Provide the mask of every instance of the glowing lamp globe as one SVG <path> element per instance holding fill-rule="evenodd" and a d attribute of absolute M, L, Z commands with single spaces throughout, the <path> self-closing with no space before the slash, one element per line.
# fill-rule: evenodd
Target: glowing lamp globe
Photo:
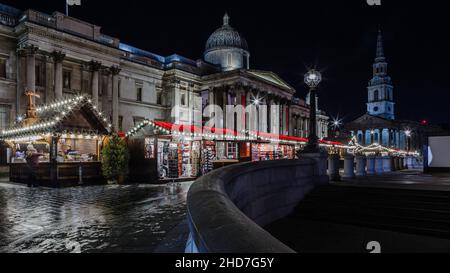
<path fill-rule="evenodd" d="M 318 86 L 322 80 L 322 76 L 320 72 L 313 69 L 309 71 L 309 72 L 305 74 L 305 79 L 304 77 L 305 82 L 310 88 L 314 88 L 318 87 Z"/>

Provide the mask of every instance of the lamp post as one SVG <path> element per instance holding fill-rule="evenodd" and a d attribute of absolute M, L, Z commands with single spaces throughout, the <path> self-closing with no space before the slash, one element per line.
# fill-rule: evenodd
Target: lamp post
<path fill-rule="evenodd" d="M 406 137 L 406 141 L 407 151 L 409 153 L 411 149 L 411 142 L 410 144 L 411 140 L 412 132 L 411 130 L 406 130 L 405 133 Z"/>
<path fill-rule="evenodd" d="M 306 73 L 304 80 L 310 89 L 310 115 L 309 130 L 310 134 L 308 135 L 309 140 L 307 145 L 303 151 L 303 153 L 318 153 L 320 152 L 317 133 L 317 121 L 316 114 L 317 116 L 316 96 L 316 92 L 319 85 L 322 79 L 322 76 L 320 72 L 313 69 Z"/>

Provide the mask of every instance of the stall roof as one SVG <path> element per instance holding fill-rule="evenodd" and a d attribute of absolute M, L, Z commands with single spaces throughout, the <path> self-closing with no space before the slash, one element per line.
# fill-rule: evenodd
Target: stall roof
<path fill-rule="evenodd" d="M 0 134 L 0 139 L 4 140 L 38 136 L 44 134 L 62 133 L 91 134 L 101 134 L 105 135 L 111 132 L 111 125 L 101 112 L 99 112 L 97 106 L 93 105 L 88 96 L 82 95 L 78 95 L 55 101 L 49 104 L 36 107 L 36 111 L 38 118 L 32 123 L 23 118 L 23 120 L 15 126 L 4 130 Z"/>
<path fill-rule="evenodd" d="M 233 130 L 218 128 L 213 128 L 205 126 L 185 125 L 180 125 L 166 122 L 158 121 L 148 121 L 143 123 L 139 126 L 127 134 L 131 136 L 133 132 L 136 132 L 148 125 L 156 126 L 156 128 L 163 129 L 172 134 L 192 134 L 195 136 L 207 136 L 212 134 L 222 136 L 234 136 L 237 140 L 244 139 L 246 135 L 237 131 Z M 285 135 L 273 134 L 261 132 L 250 132 L 250 136 L 256 139 L 257 138 L 268 141 L 292 142 L 299 143 L 307 143 L 309 139 L 304 138 L 289 136 Z M 343 143 L 330 141 L 321 140 L 320 143 L 322 145 L 341 146 L 345 146 Z"/>

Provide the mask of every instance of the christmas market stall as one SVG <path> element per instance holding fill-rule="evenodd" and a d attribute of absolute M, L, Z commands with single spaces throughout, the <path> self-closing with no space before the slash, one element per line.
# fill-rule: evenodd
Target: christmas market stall
<path fill-rule="evenodd" d="M 30 178 L 30 167 L 26 157 L 30 150 L 40 155 L 34 171 L 37 181 L 41 186 L 60 187 L 104 182 L 101 169 L 100 152 L 104 142 L 110 133 L 111 125 L 108 121 L 87 96 L 80 95 L 56 101 L 47 105 L 35 107 L 33 101 L 34 93 L 28 91 L 29 100 L 27 114 L 12 128 L 7 129 L 1 132 L 0 137 L 8 146 L 12 157 L 10 161 L 10 182 L 27 183 Z"/>
<path fill-rule="evenodd" d="M 260 132 L 251 132 L 241 133 L 233 130 L 190 125 L 181 125 L 160 121 L 144 120 L 129 132 L 127 134 L 131 157 L 136 159 L 136 164 L 130 164 L 130 173 L 138 176 L 134 180 L 151 176 L 155 177 L 155 173 L 162 179 L 192 179 L 218 168 L 229 165 L 244 162 L 287 159 L 295 159 L 296 151 L 300 149 L 307 143 L 308 139 L 283 135 L 279 135 Z M 321 146 L 332 147 L 343 144 L 335 142 L 321 141 Z"/>

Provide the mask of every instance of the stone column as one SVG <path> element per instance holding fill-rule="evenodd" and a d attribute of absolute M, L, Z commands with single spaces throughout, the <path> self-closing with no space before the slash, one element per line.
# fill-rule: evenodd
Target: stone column
<path fill-rule="evenodd" d="M 16 94 L 16 98 L 15 113 L 14 118 L 16 118 L 22 113 L 21 98 L 25 91 L 24 90 L 24 82 L 25 76 L 23 72 L 24 69 L 23 64 L 23 60 L 26 56 L 26 51 L 23 49 L 18 49 L 17 52 L 17 81 Z"/>
<path fill-rule="evenodd" d="M 54 80 L 55 84 L 54 89 L 54 95 L 55 99 L 59 100 L 62 99 L 63 95 L 63 61 L 65 57 L 64 53 L 55 51 L 52 55 L 55 63 L 55 76 Z"/>
<path fill-rule="evenodd" d="M 110 68 L 112 76 L 112 81 L 113 85 L 112 92 L 112 120 L 113 130 L 117 131 L 119 128 L 119 76 L 118 76 L 121 70 L 118 66 L 114 66 Z"/>
<path fill-rule="evenodd" d="M 267 133 L 271 133 L 272 132 L 271 128 L 272 124 L 273 124 L 271 119 L 272 115 L 271 111 L 273 110 L 271 109 L 272 103 L 272 97 L 273 96 L 269 95 L 267 97 Z"/>
<path fill-rule="evenodd" d="M 400 165 L 400 159 L 397 155 L 396 157 L 393 157 L 393 170 L 396 171 L 401 170 Z"/>
<path fill-rule="evenodd" d="M 340 181 L 341 179 L 339 170 L 340 156 L 337 154 L 331 154 L 328 159 L 328 174 L 330 178 L 331 181 Z"/>
<path fill-rule="evenodd" d="M 367 175 L 374 175 L 376 173 L 375 170 L 375 165 L 376 157 L 374 156 L 368 156 L 367 159 Z"/>
<path fill-rule="evenodd" d="M 343 178 L 346 179 L 351 179 L 355 177 L 354 163 L 355 157 L 354 155 L 348 154 L 344 156 L 344 173 Z"/>
<path fill-rule="evenodd" d="M 225 90 L 223 90 L 222 97 L 222 109 L 223 113 L 222 124 L 222 128 L 226 128 L 227 126 L 226 111 L 228 103 L 229 105 L 228 100 L 229 95 L 228 88 L 230 87 L 225 87 Z"/>
<path fill-rule="evenodd" d="M 26 89 L 31 91 L 36 92 L 36 82 L 35 67 L 36 65 L 35 56 L 39 48 L 33 45 L 29 45 L 25 48 L 26 58 L 27 75 L 26 78 Z M 34 101 L 34 96 L 33 99 Z"/>
<path fill-rule="evenodd" d="M 92 76 L 92 88 L 91 86 L 92 94 L 92 101 L 93 105 L 98 106 L 99 102 L 99 71 L 101 68 L 101 63 L 94 61 L 91 62 Z"/>
<path fill-rule="evenodd" d="M 357 156 L 356 157 L 356 176 L 359 177 L 363 177 L 367 175 L 366 168 L 367 160 L 365 156 L 359 155 Z"/>
<path fill-rule="evenodd" d="M 384 161 L 382 156 L 376 156 L 375 159 L 375 173 L 378 174 L 382 174 L 384 173 L 383 162 Z"/>
<path fill-rule="evenodd" d="M 383 158 L 383 172 L 390 172 L 392 171 L 391 158 L 390 156 L 386 156 L 384 157 Z"/>

